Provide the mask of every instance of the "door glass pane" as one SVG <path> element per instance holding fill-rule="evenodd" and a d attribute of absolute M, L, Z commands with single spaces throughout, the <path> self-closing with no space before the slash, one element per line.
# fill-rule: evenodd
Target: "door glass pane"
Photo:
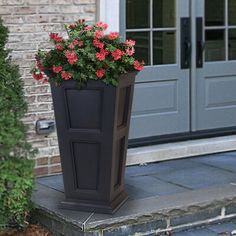
<path fill-rule="evenodd" d="M 229 0 L 228 5 L 229 9 L 228 7 L 229 21 L 229 25 L 236 25 L 236 0 Z"/>
<path fill-rule="evenodd" d="M 224 30 L 206 30 L 205 35 L 205 44 L 206 42 L 205 49 L 205 60 L 208 61 L 216 61 L 225 60 L 225 34 Z"/>
<path fill-rule="evenodd" d="M 208 26 L 221 26 L 225 24 L 224 21 L 225 23 L 225 0 L 205 0 L 205 25 Z"/>
<path fill-rule="evenodd" d="M 128 29 L 145 28 L 149 28 L 150 26 L 149 11 L 150 13 L 150 0 L 127 0 L 126 3 L 126 28 Z"/>
<path fill-rule="evenodd" d="M 154 28 L 171 27 L 175 27 L 175 0 L 153 0 L 153 26 Z"/>
<path fill-rule="evenodd" d="M 146 66 L 150 64 L 150 33 L 148 32 L 129 32 L 126 35 L 126 37 L 127 39 L 131 39 L 136 41 L 135 50 L 136 53 L 135 56 L 138 60 L 144 60 Z"/>
<path fill-rule="evenodd" d="M 236 60 L 236 29 L 232 29 L 230 30 L 229 31 L 229 60 Z"/>
<path fill-rule="evenodd" d="M 176 63 L 176 55 L 175 36 L 175 32 L 173 31 L 165 31 L 161 32 L 154 32 L 153 35 L 153 63 L 154 65 L 167 64 L 172 64 Z"/>

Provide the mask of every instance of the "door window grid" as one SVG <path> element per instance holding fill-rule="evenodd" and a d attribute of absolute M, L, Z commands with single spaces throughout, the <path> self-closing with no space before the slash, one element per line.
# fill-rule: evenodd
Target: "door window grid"
<path fill-rule="evenodd" d="M 128 24 L 129 24 L 127 12 L 127 4 L 133 1 L 131 0 L 126 0 L 126 28 L 125 32 L 127 38 L 132 38 L 137 41 L 136 50 L 138 59 L 147 58 L 145 62 L 148 66 L 156 65 L 171 64 L 175 64 L 177 59 L 176 50 L 176 0 L 162 0 L 165 1 L 173 2 L 172 6 L 173 10 L 172 15 L 173 13 L 173 26 L 163 27 L 154 27 L 154 23 L 153 21 L 155 12 L 152 5 L 157 3 L 157 2 L 161 3 L 163 1 L 155 0 L 148 0 L 149 4 L 149 17 L 148 21 L 149 23 L 149 27 L 142 28 L 134 27 L 129 27 Z M 144 54 L 144 49 L 142 53 L 141 48 L 145 46 L 139 45 L 139 40 L 136 36 L 142 32 L 146 32 L 148 40 L 148 45 L 146 45 L 147 51 L 145 56 Z M 171 51 L 164 48 L 163 42 L 168 41 L 163 39 L 165 36 L 167 39 L 169 34 L 169 39 L 172 38 L 172 44 L 173 50 Z M 154 35 L 163 35 L 159 40 L 158 37 L 154 37 Z M 154 47 L 157 48 L 154 53 Z M 169 52 L 169 55 L 163 56 Z M 171 34 L 175 36 L 171 38 Z M 157 58 L 153 58 L 156 54 Z M 160 31 L 160 34 L 156 33 Z M 161 59 L 158 57 L 162 57 Z M 160 53 L 155 53 L 158 52 Z"/>
<path fill-rule="evenodd" d="M 234 12 L 236 11 L 236 1 L 234 0 L 217 0 L 219 1 L 217 2 L 222 1 L 224 8 L 222 12 L 224 14 L 223 21 L 224 19 L 223 25 L 218 24 L 220 25 L 218 26 L 213 24 L 211 25 L 207 21 L 208 17 L 207 13 L 206 9 L 207 9 L 206 3 L 207 4 L 212 1 L 210 0 L 205 0 L 205 19 L 204 31 L 206 47 L 205 54 L 205 61 L 209 62 L 214 61 L 223 61 L 236 60 L 236 15 L 229 12 Z M 211 36 L 209 41 L 207 35 L 216 35 L 217 31 L 219 35 L 215 37 L 215 41 Z M 222 47 L 221 43 L 219 42 L 223 40 L 223 48 L 220 53 L 220 47 Z M 224 32 L 223 35 L 225 36 L 221 37 L 220 36 L 220 31 Z M 214 49 L 213 43 L 216 47 Z M 235 11 L 232 10 L 234 7 Z M 211 51 L 213 52 L 211 56 Z M 218 53 L 217 55 L 217 51 L 218 49 Z M 213 41 L 210 40 L 212 39 Z M 215 53 L 214 52 L 215 49 Z"/>

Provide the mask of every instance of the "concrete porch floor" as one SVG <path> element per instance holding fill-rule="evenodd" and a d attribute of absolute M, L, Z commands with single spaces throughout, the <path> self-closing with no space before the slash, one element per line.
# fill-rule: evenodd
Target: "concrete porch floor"
<path fill-rule="evenodd" d="M 59 209 L 58 204 L 64 197 L 64 189 L 61 175 L 39 178 L 37 180 L 37 184 L 33 199 L 37 208 L 34 218 L 38 222 L 52 230 L 57 235 L 79 236 L 82 235 L 110 236 L 147 235 L 163 235 L 167 231 L 173 231 L 173 235 L 179 236 L 196 235 L 192 231 L 183 232 L 183 230 L 206 224 L 233 220 L 236 216 L 236 152 L 223 153 L 201 156 L 184 159 L 154 163 L 141 166 L 131 166 L 126 168 L 126 190 L 129 195 L 129 199 L 116 214 L 112 215 L 99 214 L 91 212 L 79 212 Z M 205 234 L 198 234 L 208 236 L 204 230 Z"/>

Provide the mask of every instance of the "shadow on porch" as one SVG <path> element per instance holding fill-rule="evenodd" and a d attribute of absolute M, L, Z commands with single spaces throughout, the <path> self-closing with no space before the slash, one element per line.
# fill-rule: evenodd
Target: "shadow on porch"
<path fill-rule="evenodd" d="M 58 208 L 58 203 L 64 199 L 64 191 L 62 175 L 38 178 L 36 190 L 33 199 L 37 208 L 34 219 L 51 230 L 57 235 L 79 236 L 82 235 L 107 236 L 148 235 L 161 235 L 166 231 L 172 230 L 174 232 L 201 225 L 229 220 L 236 217 L 236 152 L 227 152 L 184 159 L 168 161 L 139 166 L 131 166 L 126 168 L 126 190 L 129 195 L 129 200 L 113 215 L 98 214 L 91 212 L 82 212 L 65 210 Z"/>

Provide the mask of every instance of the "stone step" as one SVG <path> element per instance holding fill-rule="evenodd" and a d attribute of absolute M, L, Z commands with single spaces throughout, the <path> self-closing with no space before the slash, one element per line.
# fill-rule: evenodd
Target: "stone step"
<path fill-rule="evenodd" d="M 88 212 L 65 210 L 58 208 L 59 204 L 64 198 L 64 187 L 61 175 L 41 178 L 37 179 L 37 183 L 36 190 L 33 197 L 36 207 L 34 216 L 34 220 L 40 223 L 51 230 L 57 236 L 80 236 L 84 235 L 91 236 L 139 236 L 164 235 L 170 232 L 181 235 L 180 233 L 195 227 L 204 226 L 214 223 L 220 223 L 236 219 L 236 152 L 230 152 L 199 157 L 150 164 L 143 166 L 132 166 L 126 168 L 126 189 L 130 198 L 115 214 L 111 215 Z"/>
<path fill-rule="evenodd" d="M 114 215 L 108 215 L 73 211 L 63 210 L 58 208 L 58 203 L 64 198 L 64 194 L 55 190 L 38 184 L 35 202 L 37 202 L 37 209 L 34 216 L 34 220 L 45 226 L 59 236 L 66 235 L 70 236 L 75 235 L 107 236 L 150 235 L 156 235 L 170 231 L 176 232 L 198 226 L 215 222 L 219 222 L 229 220 L 236 217 L 236 187 L 233 183 L 206 189 L 189 191 L 168 196 L 158 197 L 153 197 L 129 201 Z"/>

